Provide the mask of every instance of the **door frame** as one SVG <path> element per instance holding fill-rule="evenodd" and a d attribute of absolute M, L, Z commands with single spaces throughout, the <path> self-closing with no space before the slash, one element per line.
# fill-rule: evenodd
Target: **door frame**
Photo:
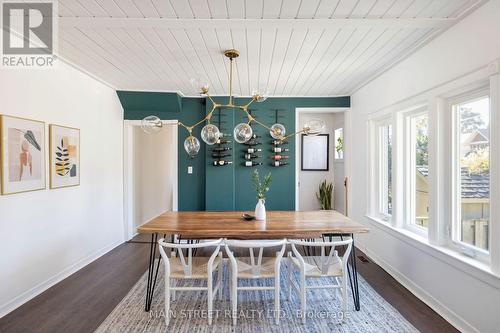
<path fill-rule="evenodd" d="M 135 211 L 134 206 L 135 195 L 134 176 L 134 155 L 135 151 L 134 140 L 134 127 L 141 127 L 141 120 L 124 120 L 123 133 L 124 144 L 123 151 L 124 174 L 123 175 L 123 190 L 124 196 L 123 200 L 124 214 L 123 218 L 124 228 L 124 237 L 125 241 L 132 239 L 137 234 L 134 222 Z M 173 211 L 178 211 L 178 125 L 178 120 L 162 120 L 163 126 L 172 126 L 173 129 L 172 134 L 173 154 L 174 156 L 173 171 L 174 178 L 172 182 L 173 186 L 172 197 L 172 207 Z"/>
<path fill-rule="evenodd" d="M 344 177 L 349 180 L 350 172 L 350 142 L 349 138 L 351 125 L 350 118 L 350 107 L 300 107 L 295 109 L 295 127 L 297 132 L 299 129 L 299 119 L 301 114 L 313 113 L 316 114 L 324 113 L 328 114 L 335 113 L 344 113 L 344 128 L 343 132 L 344 138 Z M 300 189 L 300 184 L 299 180 L 301 159 L 298 148 L 300 144 L 301 135 L 296 135 L 295 138 L 295 211 L 299 211 L 300 199 L 299 193 Z M 346 205 L 345 210 L 346 214 L 349 210 L 349 202 L 348 197 L 349 193 L 346 186 L 345 191 L 345 198 L 344 198 Z"/>

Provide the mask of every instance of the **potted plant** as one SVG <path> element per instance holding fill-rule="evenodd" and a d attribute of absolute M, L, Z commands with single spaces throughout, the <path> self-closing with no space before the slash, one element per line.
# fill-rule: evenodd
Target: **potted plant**
<path fill-rule="evenodd" d="M 332 210 L 332 201 L 333 185 L 331 182 L 329 183 L 325 180 L 320 184 L 319 188 L 319 192 L 316 193 L 316 196 L 320 203 L 321 209 L 324 210 Z"/>
<path fill-rule="evenodd" d="M 269 189 L 272 179 L 270 171 L 264 178 L 262 182 L 260 179 L 259 173 L 256 168 L 252 175 L 252 182 L 256 192 L 258 201 L 256 205 L 255 212 L 255 218 L 262 221 L 266 219 L 265 196 Z"/>

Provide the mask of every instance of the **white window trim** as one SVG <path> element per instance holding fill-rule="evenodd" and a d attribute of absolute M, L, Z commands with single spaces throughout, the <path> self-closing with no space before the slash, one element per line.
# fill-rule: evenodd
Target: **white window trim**
<path fill-rule="evenodd" d="M 449 136 L 450 144 L 446 152 L 449 159 L 450 170 L 449 177 L 450 177 L 448 194 L 451 200 L 448 213 L 450 217 L 446 224 L 446 232 L 444 240 L 448 247 L 464 255 L 485 263 L 490 263 L 490 251 L 483 250 L 459 240 L 459 228 L 457 228 L 457 223 L 461 223 L 461 206 L 460 171 L 457 162 L 460 147 L 457 143 L 459 140 L 457 129 L 459 122 L 457 115 L 456 105 L 466 102 L 472 102 L 478 100 L 487 96 L 491 102 L 490 87 L 486 85 L 452 97 L 447 98 L 447 121 L 449 125 L 447 133 Z M 491 233 L 489 230 L 489 246 L 491 249 Z M 490 211 L 489 229 L 492 222 Z M 490 129 L 491 127 L 491 106 L 490 108 Z M 490 179 L 490 188 L 491 186 L 491 177 Z"/>
<path fill-rule="evenodd" d="M 403 162 L 403 193 L 403 217 L 404 215 L 403 227 L 408 230 L 417 234 L 422 237 L 428 238 L 428 229 L 419 226 L 412 222 L 414 222 L 416 199 L 415 191 L 416 187 L 416 178 L 415 143 L 415 137 L 412 124 L 412 120 L 416 117 L 423 115 L 429 116 L 428 106 L 425 105 L 403 113 L 404 121 L 404 127 L 403 131 L 404 135 L 403 142 L 404 147 Z M 431 224 L 429 220 L 427 224 Z"/>
<path fill-rule="evenodd" d="M 370 160 L 376 162 L 371 165 L 370 171 L 371 173 L 371 190 L 372 196 L 375 200 L 371 204 L 370 215 L 375 216 L 379 219 L 388 223 L 392 223 L 392 215 L 385 213 L 383 207 L 385 194 L 384 196 L 382 186 L 385 182 L 381 181 L 384 176 L 383 158 L 381 158 L 384 153 L 382 149 L 383 144 L 380 131 L 384 126 L 393 125 L 391 115 L 372 120 L 370 126 L 371 156 Z"/>
<path fill-rule="evenodd" d="M 474 71 L 425 91 L 407 99 L 371 113 L 369 119 L 368 156 L 372 162 L 375 154 L 374 125 L 377 120 L 385 117 L 393 119 L 392 135 L 393 173 L 392 185 L 393 193 L 393 207 L 391 224 L 374 214 L 377 200 L 375 162 L 368 169 L 369 182 L 368 182 L 370 198 L 367 217 L 377 225 L 403 239 L 418 239 L 419 248 L 431 254 L 435 254 L 447 262 L 452 263 L 466 272 L 474 273 L 468 267 L 478 268 L 495 279 L 495 285 L 500 285 L 500 205 L 490 205 L 490 261 L 486 263 L 466 256 L 451 248 L 447 241 L 450 237 L 448 232 L 451 219 L 450 169 L 452 161 L 448 159 L 451 145 L 451 123 L 447 116 L 447 99 L 485 86 L 485 81 L 489 81 L 490 99 L 490 128 L 500 128 L 500 59 Z M 403 206 L 404 201 L 403 169 L 401 165 L 404 153 L 403 133 L 404 121 L 404 112 L 415 109 L 424 104 L 428 104 L 429 120 L 429 197 L 429 219 L 428 238 L 426 239 L 403 228 L 404 217 Z M 500 202 L 500 131 L 492 131 L 490 135 L 490 202 Z M 486 281 L 492 282 L 487 276 L 470 274 L 477 277 L 482 277 Z"/>

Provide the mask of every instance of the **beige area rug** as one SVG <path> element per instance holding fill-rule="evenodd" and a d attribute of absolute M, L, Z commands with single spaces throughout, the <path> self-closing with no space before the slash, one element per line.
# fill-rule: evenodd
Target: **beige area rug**
<path fill-rule="evenodd" d="M 419 332 L 400 313 L 371 288 L 369 284 L 360 276 L 359 285 L 361 304 L 361 311 L 355 311 L 352 302 L 352 296 L 349 289 L 349 309 L 345 321 L 341 321 L 341 309 L 340 294 L 328 289 L 313 289 L 307 292 L 307 323 L 302 325 L 299 315 L 299 300 L 295 292 L 291 300 L 287 300 L 287 266 L 283 264 L 281 274 L 281 299 L 282 317 L 279 325 L 274 325 L 274 304 L 272 291 L 238 291 L 238 325 L 233 327 L 230 315 L 230 309 L 227 266 L 224 270 L 224 278 L 223 300 L 214 300 L 214 320 L 212 325 L 208 326 L 206 318 L 207 314 L 206 293 L 201 291 L 189 292 L 177 292 L 177 299 L 171 303 L 172 320 L 167 328 L 164 319 L 164 298 L 163 269 L 159 273 L 152 308 L 149 313 L 144 311 L 145 293 L 147 282 L 147 271 L 95 332 L 139 332 L 148 333 L 171 332 L 180 333 L 223 332 L 369 332 Z M 256 285 L 257 281 L 249 281 L 247 285 Z M 196 281 L 194 285 L 201 285 L 203 281 Z M 263 282 L 272 283 L 272 280 Z"/>

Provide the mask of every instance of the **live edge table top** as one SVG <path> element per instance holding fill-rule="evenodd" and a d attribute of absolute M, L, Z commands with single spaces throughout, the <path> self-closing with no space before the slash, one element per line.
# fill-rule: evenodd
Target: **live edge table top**
<path fill-rule="evenodd" d="M 185 239 L 203 239 L 216 238 L 249 239 L 314 238 L 319 237 L 323 234 L 351 234 L 368 232 L 370 230 L 360 223 L 356 222 L 336 211 L 268 211 L 266 221 L 246 221 L 242 219 L 242 211 L 209 212 L 205 211 L 187 212 L 167 212 L 137 228 L 138 233 L 154 233 L 171 235 L 176 234 Z"/>

